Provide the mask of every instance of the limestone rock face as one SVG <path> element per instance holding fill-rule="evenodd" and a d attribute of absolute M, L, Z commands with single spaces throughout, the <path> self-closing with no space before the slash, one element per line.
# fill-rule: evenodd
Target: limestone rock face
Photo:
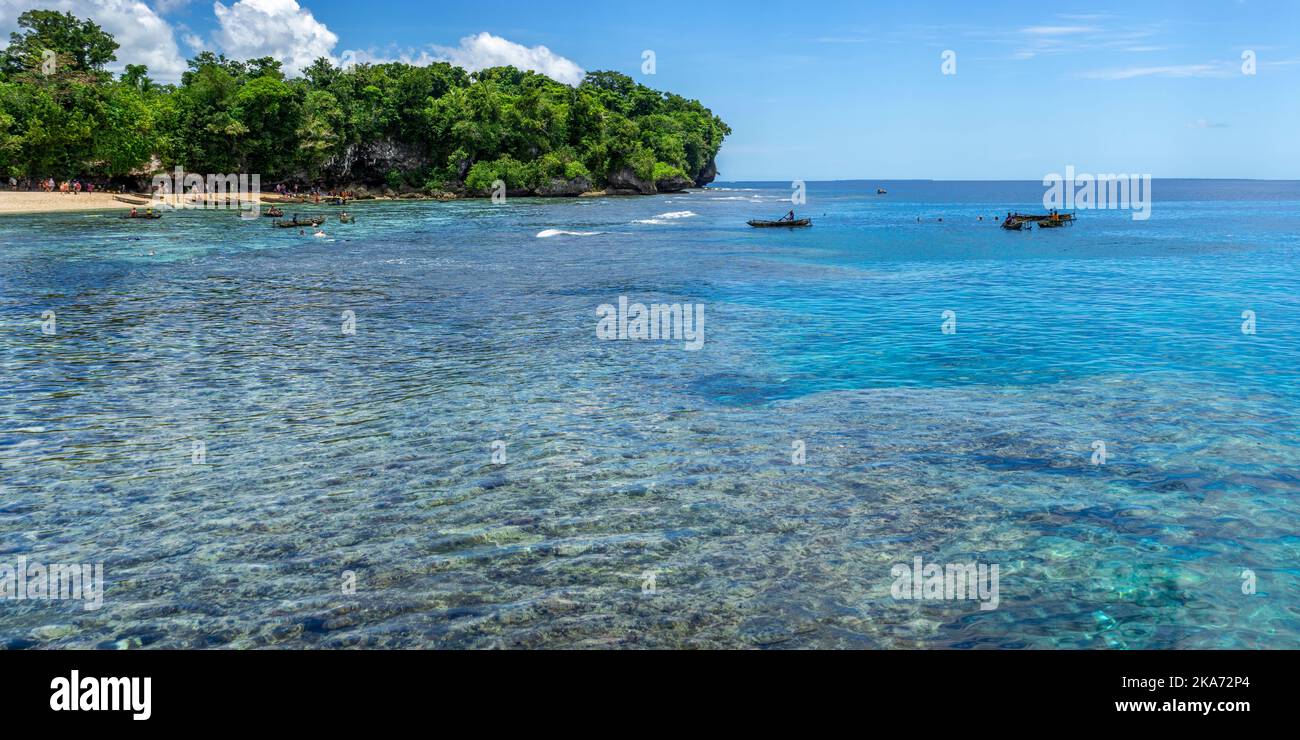
<path fill-rule="evenodd" d="M 657 193 L 655 183 L 639 178 L 628 166 L 610 173 L 608 180 L 608 189 L 611 193 L 620 194 L 637 194 L 648 195 Z"/>
<path fill-rule="evenodd" d="M 570 179 L 556 178 L 536 189 L 535 194 L 544 197 L 576 197 L 590 190 L 592 183 L 586 178 L 580 177 Z"/>
<path fill-rule="evenodd" d="M 417 147 L 388 139 L 381 139 L 376 141 L 349 145 L 342 154 L 328 161 L 323 168 L 326 175 L 336 182 L 358 181 L 363 182 L 383 182 L 387 174 L 392 171 L 405 172 L 422 169 L 428 164 Z"/>
<path fill-rule="evenodd" d="M 711 158 L 695 179 L 695 187 L 703 187 L 711 183 L 716 179 L 718 172 L 714 158 Z"/>
<path fill-rule="evenodd" d="M 655 184 L 657 191 L 662 193 L 679 192 L 695 186 L 695 183 L 689 178 L 679 175 L 674 176 L 657 180 Z"/>

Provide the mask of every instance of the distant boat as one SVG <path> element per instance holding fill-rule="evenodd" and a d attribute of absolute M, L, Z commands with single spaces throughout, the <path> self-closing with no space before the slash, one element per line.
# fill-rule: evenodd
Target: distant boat
<path fill-rule="evenodd" d="M 757 228 L 775 228 L 782 227 L 789 228 L 808 227 L 812 225 L 811 219 L 805 218 L 806 219 L 784 220 L 751 220 L 746 223 L 750 226 Z"/>
<path fill-rule="evenodd" d="M 877 188 L 876 192 L 878 195 L 882 195 L 887 194 L 887 190 L 884 188 Z"/>
<path fill-rule="evenodd" d="M 1021 230 L 1024 225 L 1036 223 L 1042 228 L 1055 228 L 1066 225 L 1072 225 L 1075 220 L 1075 213 L 1061 213 L 1041 215 L 1037 214 L 1028 214 L 1012 213 L 1001 224 L 1002 228 L 1010 230 Z"/>
<path fill-rule="evenodd" d="M 273 226 L 280 228 L 293 228 L 298 227 L 302 228 L 319 226 L 325 222 L 326 218 L 322 216 L 303 221 L 294 220 L 286 221 L 274 221 Z"/>

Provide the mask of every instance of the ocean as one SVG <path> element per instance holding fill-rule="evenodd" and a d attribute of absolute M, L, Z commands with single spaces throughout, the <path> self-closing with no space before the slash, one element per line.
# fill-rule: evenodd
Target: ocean
<path fill-rule="evenodd" d="M 102 607 L 67 599 L 0 599 L 0 647 L 291 648 L 1300 648 L 1300 182 L 1155 180 L 1149 221 L 1124 210 L 1083 210 L 1073 227 L 1007 232 L 997 222 L 1009 211 L 1042 211 L 1041 182 L 810 182 L 797 214 L 813 218 L 812 229 L 749 229 L 748 218 L 778 218 L 791 208 L 791 183 L 718 183 L 703 191 L 635 198 L 355 203 L 355 225 L 341 225 L 326 205 L 286 209 L 331 215 L 322 238 L 217 211 L 180 211 L 153 222 L 89 213 L 0 217 L 0 572 L 16 563 L 103 564 Z M 651 340 L 599 334 L 600 310 L 621 302 L 702 312 L 698 349 L 677 333 Z M 996 603 L 943 588 L 898 592 L 917 563 L 997 566 Z"/>

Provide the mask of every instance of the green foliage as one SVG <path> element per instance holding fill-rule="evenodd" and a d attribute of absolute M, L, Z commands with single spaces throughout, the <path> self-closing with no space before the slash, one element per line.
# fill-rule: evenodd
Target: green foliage
<path fill-rule="evenodd" d="M 191 59 L 179 86 L 155 84 L 143 66 L 129 65 L 116 81 L 104 71 L 118 45 L 94 23 L 52 11 L 27 11 L 20 16 L 8 48 L 0 52 L 0 171 L 20 177 L 143 176 L 153 164 L 203 173 L 260 173 L 264 183 L 285 180 L 341 184 L 422 185 L 429 189 L 454 189 L 462 183 L 470 192 L 490 192 L 493 180 L 504 180 L 511 190 L 538 187 L 556 179 L 586 178 L 599 187 L 612 173 L 629 167 L 640 179 L 698 175 L 715 155 L 730 129 L 699 102 L 652 90 L 617 72 L 593 72 L 575 88 L 534 73 L 505 66 L 471 73 L 451 65 L 361 64 L 342 69 L 321 58 L 292 80 L 272 57 L 237 62 L 207 51 Z M 39 68 L 45 48 L 56 52 L 58 63 L 52 75 Z"/>
<path fill-rule="evenodd" d="M 37 70 L 47 49 L 57 55 L 57 67 L 68 67 L 68 71 L 97 73 L 102 71 L 105 65 L 115 60 L 115 53 L 119 45 L 93 21 L 80 21 L 71 14 L 48 10 L 28 10 L 19 15 L 17 24 L 24 32 L 11 32 L 9 46 L 0 52 L 0 71 L 6 74 Z"/>
<path fill-rule="evenodd" d="M 674 178 L 684 178 L 688 176 L 681 168 L 661 162 L 657 162 L 653 168 L 653 180 L 657 182 L 663 180 Z"/>

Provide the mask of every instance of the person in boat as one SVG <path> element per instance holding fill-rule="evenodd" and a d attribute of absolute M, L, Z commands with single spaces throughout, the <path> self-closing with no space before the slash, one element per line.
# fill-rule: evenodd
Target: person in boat
<path fill-rule="evenodd" d="M 790 210 L 786 215 L 779 220 L 781 222 L 791 222 L 795 221 L 795 210 Z"/>

